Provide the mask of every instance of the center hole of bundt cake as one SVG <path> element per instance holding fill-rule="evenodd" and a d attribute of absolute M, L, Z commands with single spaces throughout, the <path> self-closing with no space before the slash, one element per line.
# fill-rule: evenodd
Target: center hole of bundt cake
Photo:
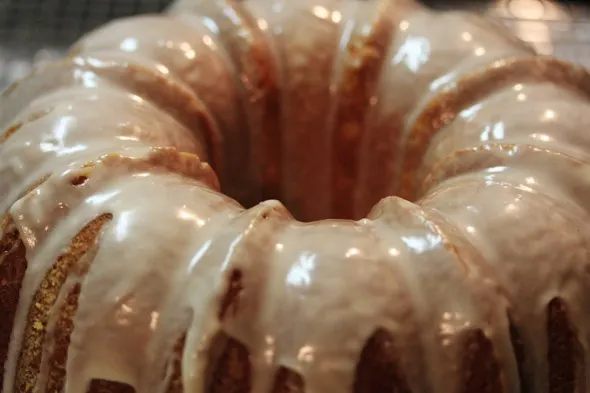
<path fill-rule="evenodd" d="M 295 187 L 284 184 L 274 190 L 264 189 L 257 191 L 255 187 L 250 191 L 237 191 L 226 186 L 222 181 L 221 192 L 234 199 L 247 209 L 251 208 L 265 201 L 276 200 L 283 204 L 295 219 L 302 222 L 310 222 L 333 219 L 358 220 L 367 216 L 373 207 L 381 200 L 391 195 L 385 191 L 364 189 L 356 186 L 341 192 L 336 188 L 332 188 L 328 185 L 320 186 L 315 190 L 304 186 Z"/>
<path fill-rule="evenodd" d="M 227 174 L 220 173 L 218 167 L 212 162 L 212 167 L 219 177 L 221 192 L 249 209 L 265 201 L 274 200 L 280 202 L 297 221 L 304 222 L 311 222 L 323 220 L 359 220 L 367 216 L 375 205 L 384 198 L 395 195 L 412 201 L 412 196 L 392 191 L 395 183 L 400 183 L 395 175 L 367 169 L 362 177 L 358 174 L 350 173 L 339 168 L 344 167 L 354 167 L 353 163 L 347 161 L 346 157 L 342 157 L 338 164 L 330 162 L 328 170 L 322 167 L 325 161 L 311 154 L 307 157 L 302 150 L 301 155 L 314 166 L 315 170 L 305 171 L 304 175 L 299 173 L 299 165 L 303 158 L 295 158 L 291 164 L 287 163 L 287 157 L 280 157 L 277 164 L 268 169 L 264 166 L 258 171 L 266 175 L 248 175 L 251 169 L 245 168 L 243 173 Z M 281 171 L 272 168 L 277 166 L 282 167 Z M 395 157 L 391 153 L 391 162 Z"/>

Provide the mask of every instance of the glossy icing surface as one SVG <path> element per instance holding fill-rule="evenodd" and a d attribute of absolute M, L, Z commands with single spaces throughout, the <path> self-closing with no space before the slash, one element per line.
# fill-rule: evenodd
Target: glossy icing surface
<path fill-rule="evenodd" d="M 169 368 L 178 338 L 186 338 L 180 359 L 184 392 L 206 392 L 217 338 L 224 334 L 244 344 L 250 355 L 253 393 L 270 392 L 278 369 L 284 367 L 302 376 L 307 392 L 338 393 L 353 391 L 356 369 L 366 341 L 380 328 L 392 333 L 401 371 L 413 392 L 461 392 L 464 336 L 479 330 L 493 346 L 504 391 L 518 393 L 523 383 L 537 393 L 549 392 L 546 319 L 547 305 L 555 298 L 563 300 L 581 348 L 589 347 L 590 270 L 588 136 L 582 131 L 589 121 L 588 74 L 575 66 L 535 56 L 532 50 L 491 22 L 466 13 L 436 13 L 409 1 L 304 0 L 247 0 L 243 2 L 181 0 L 165 15 L 142 16 L 114 22 L 82 38 L 68 58 L 41 68 L 8 90 L 0 99 L 0 123 L 4 128 L 0 157 L 0 206 L 17 228 L 26 249 L 27 264 L 5 368 L 3 392 L 48 391 L 58 385 L 67 393 L 84 393 L 93 379 L 125 382 L 140 392 L 164 392 L 172 381 Z M 109 217 L 76 263 L 64 269 L 58 263 L 76 247 L 71 240 L 98 217 Z M 64 311 L 73 295 L 76 301 L 64 359 L 57 367 L 53 356 L 64 332 Z M 329 220 L 299 223 L 281 203 L 270 199 L 246 210 L 219 189 L 247 204 L 269 195 L 279 197 L 303 221 L 332 217 L 363 218 L 357 221 Z M 511 323 L 520 334 L 528 361 L 520 371 L 511 341 Z M 412 203 L 391 195 L 402 192 L 408 175 L 421 198 Z M 228 306 L 225 302 L 236 274 L 242 279 L 239 300 Z M 590 361 L 574 383 L 579 393 L 590 387 Z M 40 355 L 30 361 L 26 352 L 32 336 L 40 340 Z M 530 76 L 523 76 L 523 66 L 531 66 Z M 413 146 L 426 137 L 426 146 Z"/>

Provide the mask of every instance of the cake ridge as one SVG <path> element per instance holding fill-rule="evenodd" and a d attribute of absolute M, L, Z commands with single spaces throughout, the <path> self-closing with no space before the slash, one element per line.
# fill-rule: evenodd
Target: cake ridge
<path fill-rule="evenodd" d="M 117 200 L 118 195 L 133 200 L 132 188 L 128 188 L 135 182 L 147 182 L 154 184 L 149 178 L 158 176 L 158 167 L 203 180 L 211 187 L 217 187 L 216 179 L 209 166 L 200 162 L 195 156 L 182 155 L 171 149 L 140 148 L 130 152 L 134 158 L 127 158 L 114 154 L 107 155 L 93 165 L 76 170 L 68 170 L 61 174 L 50 177 L 33 192 L 28 194 L 11 208 L 11 215 L 21 220 L 17 224 L 20 234 L 28 234 L 25 243 L 30 264 L 23 282 L 19 307 L 16 315 L 15 328 L 8 360 L 12 363 L 17 358 L 23 329 L 22 324 L 26 321 L 28 310 L 32 305 L 30 301 L 45 274 L 61 253 L 65 244 L 89 222 L 102 214 L 108 213 L 114 215 L 107 227 L 111 231 L 117 228 L 109 228 L 125 217 L 110 212 L 119 210 L 117 205 L 109 202 Z M 74 196 L 70 191 L 68 198 L 55 199 L 56 207 L 50 210 L 49 205 L 44 206 L 39 199 L 44 198 L 48 202 L 53 201 L 56 195 L 63 195 L 64 188 L 74 188 L 80 191 Z M 128 193 L 101 192 L 100 185 L 111 185 L 115 190 L 122 187 L 122 183 L 117 184 L 123 177 Z M 5 390 L 11 391 L 11 373 L 17 371 L 13 368 L 6 369 L 8 377 L 5 381 Z M 56 226 L 50 233 L 43 234 L 46 225 Z M 104 247 L 100 247 L 97 256 L 92 264 L 99 263 L 100 254 Z M 101 213 L 102 205 L 109 206 L 109 211 Z M 87 179 L 80 183 L 76 180 L 81 176 Z M 134 178 L 125 177 L 127 170 Z M 56 211 L 57 215 L 50 216 L 52 210 Z M 141 173 L 149 173 L 149 177 L 144 177 Z M 64 208 L 70 210 L 66 213 L 62 211 Z M 133 271 L 129 270 L 127 274 L 132 275 Z M 45 213 L 43 219 L 38 216 Z"/>
<path fill-rule="evenodd" d="M 278 118 L 280 111 L 280 101 L 278 97 L 278 80 L 276 74 L 276 65 L 271 57 L 268 39 L 260 30 L 258 25 L 240 2 L 223 0 L 212 2 L 200 1 L 186 4 L 193 13 L 205 18 L 209 23 L 205 25 L 218 36 L 232 60 L 237 72 L 237 84 L 240 88 L 241 102 L 248 129 L 249 150 L 248 162 L 240 164 L 244 166 L 248 165 L 251 175 L 249 189 L 256 194 L 249 197 L 249 201 L 243 201 L 247 205 L 252 205 L 257 200 L 275 198 L 279 196 L 280 173 L 281 169 L 278 161 L 282 147 L 278 140 Z M 174 9 L 171 9 L 172 17 L 189 20 L 190 15 L 174 15 Z"/>

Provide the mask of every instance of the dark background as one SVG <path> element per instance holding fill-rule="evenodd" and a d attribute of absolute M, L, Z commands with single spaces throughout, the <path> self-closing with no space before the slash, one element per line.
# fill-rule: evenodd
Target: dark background
<path fill-rule="evenodd" d="M 114 18 L 127 16 L 139 13 L 161 12 L 172 0 L 0 0 L 0 42 L 6 43 L 33 45 L 68 46 L 80 35 Z M 509 9 L 511 2 L 518 2 L 519 0 L 492 1 L 440 0 L 426 0 L 422 2 L 437 8 L 466 8 L 483 9 L 496 5 Z M 573 15 L 579 16 L 583 11 L 583 1 L 556 1 Z M 533 0 L 533 2 L 544 3 L 544 0 Z"/>
<path fill-rule="evenodd" d="M 172 0 L 0 0 L 0 91 L 10 81 L 29 71 L 31 62 L 57 57 L 82 34 L 103 24 L 111 19 L 141 13 L 159 12 L 169 4 Z M 445 1 L 425 0 L 427 4 L 436 8 L 464 8 L 484 11 L 495 10 L 494 14 L 512 27 L 519 22 L 522 30 L 523 23 L 536 23 L 539 30 L 539 19 L 548 25 L 551 31 L 550 40 L 557 44 L 548 49 L 553 52 L 556 45 L 563 53 L 558 55 L 571 58 L 579 56 L 578 52 L 587 52 L 590 60 L 590 22 L 587 27 L 585 21 L 590 12 L 583 1 L 511 0 L 481 1 L 449 0 Z M 513 15 L 516 3 L 526 3 L 534 8 L 534 15 Z M 553 4 L 559 4 L 560 17 L 556 18 L 550 10 L 555 8 Z M 529 25 L 526 31 L 534 31 L 535 26 Z M 534 35 L 527 33 L 532 39 Z M 547 39 L 546 33 L 543 39 Z"/>

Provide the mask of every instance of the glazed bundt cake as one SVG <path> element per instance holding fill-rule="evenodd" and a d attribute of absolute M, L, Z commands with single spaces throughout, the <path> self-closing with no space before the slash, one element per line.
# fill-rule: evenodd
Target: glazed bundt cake
<path fill-rule="evenodd" d="M 198 393 L 344 393 L 590 393 L 590 201 L 590 76 L 582 67 L 541 55 L 493 22 L 466 12 L 435 12 L 409 0 L 181 0 L 163 15 L 138 16 L 110 23 L 82 38 L 64 60 L 43 65 L 5 91 L 0 100 L 0 210 L 0 360 L 4 393 Z"/>

